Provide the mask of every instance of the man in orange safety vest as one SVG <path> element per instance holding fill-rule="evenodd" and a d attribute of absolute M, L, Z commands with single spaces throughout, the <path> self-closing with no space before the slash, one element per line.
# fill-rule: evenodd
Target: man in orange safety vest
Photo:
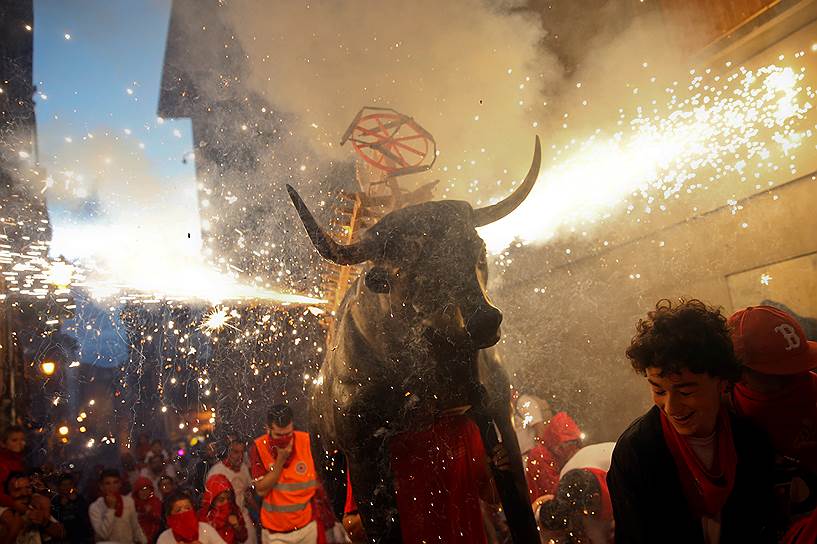
<path fill-rule="evenodd" d="M 262 530 L 262 544 L 316 544 L 318 537 L 318 524 L 311 502 L 319 486 L 312 458 L 308 433 L 294 430 L 292 409 L 287 405 L 277 404 L 269 410 L 267 418 L 268 433 L 256 438 L 250 452 L 251 470 L 256 492 L 262 500 L 260 515 Z"/>

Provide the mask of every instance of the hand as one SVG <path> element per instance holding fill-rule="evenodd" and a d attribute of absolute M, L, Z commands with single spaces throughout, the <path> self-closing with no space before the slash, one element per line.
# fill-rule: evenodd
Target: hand
<path fill-rule="evenodd" d="M 117 505 L 117 501 L 115 496 L 113 495 L 107 495 L 104 497 L 104 501 L 106 505 L 109 509 L 114 509 Z"/>
<path fill-rule="evenodd" d="M 234 514 L 230 514 L 227 519 L 228 523 L 234 527 L 236 527 L 239 525 L 239 521 L 236 515 Z"/>
<path fill-rule="evenodd" d="M 350 538 L 354 542 L 363 542 L 366 538 L 361 519 L 359 514 L 348 514 L 343 517 L 343 526 Z"/>
<path fill-rule="evenodd" d="M 276 458 L 276 462 L 279 466 L 283 466 L 289 458 L 293 450 L 294 440 L 287 445 L 287 446 L 283 448 L 275 448 L 277 456 Z"/>
<path fill-rule="evenodd" d="M 494 466 L 499 470 L 504 471 L 511 471 L 509 456 L 507 449 L 505 448 L 503 444 L 498 444 L 493 450 L 491 456 L 491 461 Z"/>

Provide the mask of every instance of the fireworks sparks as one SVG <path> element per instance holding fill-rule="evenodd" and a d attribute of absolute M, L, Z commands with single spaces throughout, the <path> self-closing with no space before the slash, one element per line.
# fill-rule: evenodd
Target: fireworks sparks
<path fill-rule="evenodd" d="M 205 317 L 200 326 L 200 329 L 207 332 L 218 332 L 228 326 L 235 330 L 239 330 L 228 322 L 235 316 L 230 313 L 228 308 L 218 306 L 205 316 Z"/>
<path fill-rule="evenodd" d="M 764 174 L 781 168 L 778 162 L 786 161 L 794 174 L 791 153 L 813 134 L 811 130 L 798 131 L 794 125 L 811 111 L 815 90 L 802 84 L 806 70 L 770 65 L 754 71 L 741 67 L 725 78 L 715 76 L 707 83 L 702 76 L 695 76 L 687 86 L 691 96 L 682 99 L 674 86 L 667 89 L 668 98 L 662 108 L 646 104 L 637 106 L 635 115 L 628 119 L 622 108 L 618 123 L 622 128 L 608 136 L 599 128 L 588 138 L 570 143 L 555 151 L 552 166 L 541 173 L 538 183 L 519 209 L 503 220 L 479 230 L 490 251 L 499 254 L 515 240 L 523 242 L 545 242 L 565 226 L 598 222 L 618 206 L 625 205 L 628 213 L 666 211 L 669 202 L 682 194 L 702 190 L 724 178 L 755 182 Z"/>
<path fill-rule="evenodd" d="M 292 254 L 260 239 L 259 231 L 280 244 L 273 229 L 247 229 L 257 205 L 266 213 L 269 184 L 241 186 L 245 179 L 231 171 L 229 176 L 201 178 L 195 199 L 195 221 L 176 231 L 175 240 L 199 236 L 199 209 L 207 248 L 186 252 L 162 251 L 172 238 L 152 188 L 144 190 L 153 200 L 123 200 L 142 214 L 129 232 L 115 213 L 81 233 L 82 224 L 67 234 L 54 232 L 80 246 L 93 248 L 88 259 L 70 264 L 49 258 L 47 245 L 28 244 L 21 253 L 2 253 L 4 240 L 0 240 L 0 264 L 8 292 L 39 299 L 62 300 L 69 289 L 88 293 L 113 321 L 131 319 L 108 336 L 125 344 L 127 353 L 109 356 L 122 367 L 121 400 L 139 398 L 142 390 L 158 391 L 162 413 L 178 413 L 191 401 L 217 402 L 231 395 L 241 399 L 241 410 L 252 404 L 251 391 L 286 391 L 286 376 L 295 361 L 297 382 L 320 384 L 324 378 L 313 367 L 324 349 L 317 322 L 330 319 L 316 289 L 303 294 L 285 292 L 285 287 L 308 276 L 292 265 Z M 492 253 L 500 252 L 513 242 L 545 242 L 565 226 L 597 222 L 612 213 L 627 209 L 634 219 L 642 214 L 662 213 L 677 196 L 720 182 L 722 177 L 766 185 L 770 168 L 792 171 L 795 161 L 789 159 L 812 135 L 792 124 L 809 112 L 814 92 L 803 84 L 804 73 L 797 68 L 772 66 L 755 70 L 739 69 L 722 79 L 694 77 L 688 84 L 672 85 L 656 106 L 646 86 L 632 90 L 633 110 L 621 111 L 615 130 L 603 128 L 551 150 L 552 163 L 544 167 L 539 184 L 522 207 L 504 221 L 480 230 Z M 97 190 L 120 176 L 132 187 L 144 185 L 121 173 L 132 169 L 116 155 L 122 169 L 101 170 L 98 181 L 52 167 L 53 178 L 41 180 L 52 201 L 58 189 L 78 200 L 99 205 Z M 477 135 L 464 152 L 480 149 L 480 154 L 451 168 L 464 173 L 490 168 L 491 142 Z M 513 110 L 529 112 L 539 84 L 516 68 L 513 86 L 524 92 Z M 115 127 L 116 136 L 134 147 L 156 149 L 137 123 L 130 128 Z M 103 346 L 104 329 L 86 314 L 71 325 L 89 336 L 88 346 Z M 252 115 L 231 117 L 232 126 L 260 141 L 263 132 Z M 160 117 L 155 120 L 154 133 L 162 125 L 167 141 L 185 144 L 188 135 Z M 295 174 L 319 172 L 315 161 L 298 156 L 281 167 Z M 464 117 L 476 126 L 494 125 L 489 107 Z M 74 134 L 58 132 L 76 155 L 86 137 L 74 128 Z M 525 113 L 525 127 L 548 127 L 551 120 Z M 572 111 L 556 124 L 575 132 L 576 116 Z M 135 83 L 123 90 L 133 104 L 141 92 Z M 580 244 L 563 250 L 568 256 L 582 253 Z M 741 211 L 741 197 L 732 198 L 733 214 Z M 310 127 L 324 133 L 324 119 L 320 117 Z M 477 192 L 478 180 L 468 178 L 470 195 Z M 592 80 L 574 84 L 583 93 Z M 188 150 L 182 162 L 199 160 Z M 144 209 L 160 209 L 146 221 Z M 243 229 L 232 238 L 232 222 Z M 42 323 L 56 325 L 61 321 L 44 317 Z M 754 220 L 748 232 L 762 228 Z M 641 273 L 632 272 L 630 279 L 641 280 Z M 153 227 L 161 236 L 144 234 Z M 29 159 L 28 152 L 20 152 L 19 159 Z M 79 157 L 76 169 L 84 169 Z M 250 221 L 234 221 L 237 215 Z"/>
<path fill-rule="evenodd" d="M 3 272 L 8 285 L 8 291 L 39 298 L 52 294 L 57 295 L 67 293 L 70 286 L 86 289 L 98 301 L 115 300 L 119 302 L 206 301 L 214 304 L 224 301 L 243 301 L 252 300 L 265 301 L 285 305 L 307 305 L 314 307 L 327 303 L 324 299 L 241 283 L 232 275 L 221 273 L 200 259 L 184 259 L 170 263 L 159 263 L 139 258 L 121 262 L 113 269 L 100 266 L 94 268 L 46 259 L 47 245 L 37 246 L 25 254 L 14 252 L 0 242 L 0 264 L 7 265 Z"/>
<path fill-rule="evenodd" d="M 67 263 L 59 261 L 54 261 L 50 266 L 46 273 L 46 282 L 51 285 L 55 286 L 59 289 L 65 289 L 72 284 L 71 283 L 74 273 L 74 267 Z"/>

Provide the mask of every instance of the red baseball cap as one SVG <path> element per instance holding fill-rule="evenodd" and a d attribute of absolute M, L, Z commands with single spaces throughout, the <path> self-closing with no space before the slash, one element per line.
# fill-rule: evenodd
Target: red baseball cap
<path fill-rule="evenodd" d="M 817 368 L 817 342 L 809 341 L 799 323 L 789 314 L 779 309 L 768 306 L 754 306 L 737 311 L 728 318 L 734 347 L 737 355 L 747 367 L 761 373 L 779 375 L 786 375 L 802 373 Z"/>

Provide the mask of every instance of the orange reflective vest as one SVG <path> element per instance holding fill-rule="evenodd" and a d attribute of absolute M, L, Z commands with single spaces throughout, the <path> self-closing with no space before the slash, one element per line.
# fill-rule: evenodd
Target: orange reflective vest
<path fill-rule="evenodd" d="M 270 492 L 263 498 L 260 519 L 263 527 L 274 532 L 288 532 L 302 528 L 313 520 L 311 501 L 317 487 L 317 478 L 311 454 L 309 434 L 295 430 L 293 452 L 278 481 Z M 254 440 L 261 461 L 267 470 L 275 462 L 270 450 L 268 433 Z"/>

